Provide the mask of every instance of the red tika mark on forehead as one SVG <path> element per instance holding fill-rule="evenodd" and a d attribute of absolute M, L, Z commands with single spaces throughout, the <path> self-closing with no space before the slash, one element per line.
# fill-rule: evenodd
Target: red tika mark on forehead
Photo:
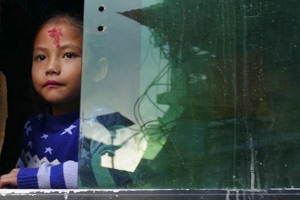
<path fill-rule="evenodd" d="M 56 48 L 59 48 L 60 46 L 60 36 L 62 36 L 62 32 L 60 28 L 53 28 L 53 29 L 48 31 L 49 34 L 52 39 L 53 37 L 54 43 L 56 46 Z"/>

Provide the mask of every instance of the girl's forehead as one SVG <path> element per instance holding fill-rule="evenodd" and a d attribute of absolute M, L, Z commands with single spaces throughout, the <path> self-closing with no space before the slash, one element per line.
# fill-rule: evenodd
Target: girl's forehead
<path fill-rule="evenodd" d="M 53 37 L 53 35 L 62 35 L 67 33 L 83 35 L 82 34 L 80 31 L 76 30 L 76 28 L 70 24 L 66 23 L 61 24 L 50 23 L 52 24 L 48 24 L 41 28 L 38 34 L 45 34 L 51 36 L 49 37 Z"/>
<path fill-rule="evenodd" d="M 67 27 L 71 25 L 64 23 L 58 23 L 60 24 L 55 23 L 51 23 L 46 25 L 40 30 L 45 30 L 43 31 L 48 30 L 55 28 L 58 29 L 63 29 L 68 28 L 70 27 Z"/>
<path fill-rule="evenodd" d="M 59 48 L 61 44 L 60 44 L 62 40 L 68 39 L 75 40 L 81 42 L 82 37 L 82 33 L 75 28 L 75 27 L 68 23 L 58 23 L 60 24 L 55 23 L 51 23 L 42 27 L 38 33 L 36 38 L 35 39 L 35 44 L 40 43 L 44 43 L 45 41 L 49 41 L 50 38 L 51 42 L 52 43 L 57 47 L 55 48 Z"/>
<path fill-rule="evenodd" d="M 56 33 L 58 34 L 62 34 L 64 32 L 70 32 L 75 34 L 77 33 L 81 35 L 82 35 L 82 31 L 78 30 L 78 28 L 77 28 L 71 24 L 66 22 L 62 22 L 64 23 L 53 23 L 47 24 L 43 27 L 41 28 L 39 32 L 48 33 L 46 34 L 52 35 Z"/>

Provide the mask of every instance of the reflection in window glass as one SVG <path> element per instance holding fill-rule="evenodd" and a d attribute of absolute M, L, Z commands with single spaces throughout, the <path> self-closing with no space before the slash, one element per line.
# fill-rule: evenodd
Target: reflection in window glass
<path fill-rule="evenodd" d="M 102 0 L 85 0 L 84 54 L 82 87 L 79 185 L 83 188 L 247 188 L 287 188 L 300 187 L 299 160 L 299 86 L 299 8 L 294 4 L 276 0 L 269 1 L 205 0 L 124 0 L 120 1 Z"/>

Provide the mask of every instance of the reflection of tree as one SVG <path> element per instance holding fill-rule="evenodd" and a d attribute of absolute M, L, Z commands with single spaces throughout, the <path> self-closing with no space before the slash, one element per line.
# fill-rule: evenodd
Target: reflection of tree
<path fill-rule="evenodd" d="M 273 0 L 265 1 L 257 0 L 253 1 L 217 0 L 208 1 L 202 0 L 180 1 L 166 0 L 159 4 L 139 10 L 128 11 L 122 14 L 135 20 L 148 27 L 151 31 L 156 45 L 171 64 L 169 72 L 171 88 L 169 92 L 158 96 L 158 103 L 169 103 L 165 99 L 172 99 L 172 106 L 184 107 L 184 111 L 178 120 L 170 138 L 158 158 L 156 164 L 148 163 L 149 176 L 142 172 L 138 175 L 154 183 L 153 187 L 169 186 L 178 187 L 192 187 L 217 188 L 228 187 L 259 188 L 300 186 L 300 177 L 285 173 L 286 166 L 290 166 L 294 173 L 298 168 L 296 155 L 299 150 L 297 132 L 299 128 L 295 120 L 299 118 L 299 107 L 297 83 L 299 71 L 297 65 L 299 61 L 297 57 L 299 49 L 299 18 L 297 14 L 300 9 L 294 4 Z M 151 177 L 160 177 L 158 183 Z M 292 142 L 290 138 L 294 138 L 296 142 Z"/>

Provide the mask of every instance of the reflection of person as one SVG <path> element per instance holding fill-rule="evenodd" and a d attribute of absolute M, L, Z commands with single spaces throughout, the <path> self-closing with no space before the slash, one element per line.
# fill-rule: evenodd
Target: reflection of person
<path fill-rule="evenodd" d="M 97 176 L 96 174 L 99 169 L 101 171 L 97 173 L 106 173 L 102 170 L 107 169 L 113 183 L 113 185 L 120 186 L 124 187 L 133 184 L 133 182 L 128 172 L 115 166 L 118 163 L 114 163 L 119 152 L 123 147 L 123 145 L 117 142 L 120 135 L 117 131 L 121 129 L 126 129 L 134 123 L 132 122 L 121 114 L 109 108 L 102 107 L 102 108 L 95 110 L 90 118 L 85 119 L 81 125 L 82 134 L 80 138 L 80 146 L 79 173 L 80 180 L 83 187 L 98 187 Z M 103 161 L 105 160 L 109 160 L 110 166 L 103 166 L 102 164 L 102 169 L 98 167 L 93 168 L 92 162 L 94 156 Z M 102 183 L 100 185 L 105 187 L 105 180 L 102 180 Z M 126 164 L 131 165 L 130 161 Z M 126 135 L 123 132 L 122 136 Z"/>
<path fill-rule="evenodd" d="M 79 162 L 79 178 L 81 187 L 95 188 L 126 187 L 130 186 L 134 183 L 129 174 L 134 171 L 141 160 L 145 149 L 146 143 L 141 133 L 137 131 L 132 131 L 134 123 L 122 114 L 114 109 L 116 105 L 112 104 L 107 105 L 101 101 L 103 93 L 95 91 L 101 91 L 102 87 L 101 82 L 105 79 L 108 72 L 108 60 L 104 57 L 99 57 L 99 48 L 95 43 L 100 40 L 96 40 L 90 43 L 94 46 L 87 48 L 89 59 L 85 61 L 83 68 L 83 79 L 81 108 L 82 114 L 81 118 Z M 89 41 L 85 41 L 87 46 L 90 44 Z"/>
<path fill-rule="evenodd" d="M 108 61 L 103 57 L 99 59 L 91 52 L 90 58 L 86 63 L 84 70 L 82 92 L 84 95 L 81 103 L 81 107 L 83 115 L 81 121 L 81 127 L 79 159 L 79 176 L 81 187 L 124 187 L 134 184 L 128 172 L 132 172 L 135 170 L 143 155 L 145 146 L 145 141 L 141 139 L 141 134 L 134 133 L 131 129 L 134 124 L 131 120 L 124 116 L 119 112 L 110 107 L 114 105 L 107 105 L 101 104 L 101 96 L 94 92 L 105 77 L 108 71 Z M 97 59 L 97 62 L 91 62 L 92 58 Z M 104 174 L 109 174 L 103 178 Z M 92 63 L 87 65 L 88 61 Z"/>
<path fill-rule="evenodd" d="M 35 188 L 77 188 L 78 149 L 79 127 L 80 87 L 81 70 L 82 65 L 82 20 L 68 15 L 58 15 L 51 18 L 41 26 L 34 40 L 32 66 L 32 80 L 34 88 L 37 94 L 50 104 L 50 108 L 29 118 L 24 127 L 22 143 L 22 152 L 16 168 L 9 173 L 1 176 L 0 183 L 0 187 Z"/>

